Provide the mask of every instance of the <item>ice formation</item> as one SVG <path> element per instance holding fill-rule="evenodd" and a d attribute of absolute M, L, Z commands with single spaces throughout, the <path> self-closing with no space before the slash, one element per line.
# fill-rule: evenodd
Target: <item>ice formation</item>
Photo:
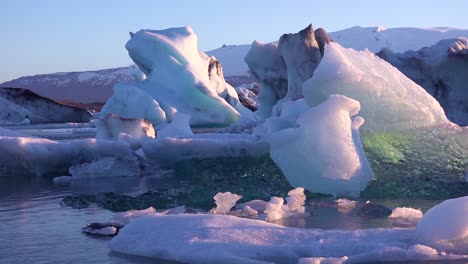
<path fill-rule="evenodd" d="M 294 100 L 302 98 L 302 86 L 303 82 L 311 77 L 321 60 L 323 52 L 320 51 L 319 45 L 315 38 L 315 34 L 312 25 L 309 25 L 308 27 L 295 34 L 285 34 L 280 37 L 278 47 L 281 51 L 282 57 L 286 66 L 288 82 L 288 88 L 286 97 Z M 326 32 L 322 30 L 321 33 L 325 32 L 326 36 Z"/>
<path fill-rule="evenodd" d="M 430 209 L 423 217 L 416 227 L 417 232 L 424 242 L 431 246 L 435 246 L 465 254 L 468 252 L 468 196 L 447 200 Z"/>
<path fill-rule="evenodd" d="M 143 119 L 134 119 L 122 118 L 118 116 L 110 114 L 102 118 L 94 121 L 97 129 L 96 139 L 117 140 L 124 134 L 132 137 L 138 140 L 148 137 L 155 138 L 155 131 L 151 123 Z"/>
<path fill-rule="evenodd" d="M 272 197 L 269 203 L 267 203 L 264 212 L 267 215 L 265 220 L 271 222 L 290 217 L 300 215 L 305 213 L 305 209 L 304 204 L 305 206 L 306 197 L 304 194 L 304 188 L 299 187 L 292 190 L 288 192 L 288 196 L 286 199 L 287 203 L 285 205 L 283 198 L 279 197 Z"/>
<path fill-rule="evenodd" d="M 412 208 L 404 207 L 398 207 L 394 209 L 389 217 L 392 221 L 394 225 L 401 226 L 416 226 L 416 224 L 420 221 L 423 216 L 423 214 L 421 210 Z"/>
<path fill-rule="evenodd" d="M 133 156 L 132 150 L 127 143 L 92 139 L 84 139 L 68 141 L 56 141 L 40 138 L 25 136 L 21 134 L 3 129 L 0 129 L 0 148 L 2 152 L 0 156 L 0 167 L 3 172 L 2 176 L 16 175 L 18 173 L 38 175 L 63 175 L 71 166 L 80 164 L 107 157 L 118 159 L 121 158 L 127 158 Z"/>
<path fill-rule="evenodd" d="M 361 117 L 350 118 L 359 112 L 360 106 L 359 102 L 341 95 L 332 95 L 328 100 L 300 115 L 297 121 L 299 128 L 288 128 L 272 134 L 267 139 L 270 144 L 270 153 L 271 157 L 281 169 L 292 186 L 305 188 L 313 192 L 336 194 L 343 194 L 355 196 L 366 187 L 367 183 L 372 177 L 372 173 L 361 145 L 358 128 L 365 122 Z"/>
<path fill-rule="evenodd" d="M 393 53 L 390 49 L 385 49 L 376 54 L 390 63 L 411 79 L 426 89 L 428 93 L 435 97 L 444 109 L 447 116 L 450 120 L 460 125 L 468 125 L 468 76 L 465 74 L 468 70 L 468 38 L 444 39 L 429 47 L 423 48 L 417 51 L 410 50 L 403 53 Z"/>
<path fill-rule="evenodd" d="M 422 245 L 415 229 L 377 229 L 355 230 L 328 230 L 289 228 L 261 221 L 236 217 L 227 215 L 199 214 L 157 215 L 153 214 L 136 218 L 130 221 L 109 244 L 111 250 L 122 253 L 190 263 L 296 263 L 302 258 L 306 261 L 311 261 L 311 258 L 344 258 L 349 263 L 388 261 L 468 259 L 466 248 L 451 249 L 442 251 L 441 247 Z M 446 228 L 445 223 L 439 223 L 436 227 L 442 229 Z"/>
<path fill-rule="evenodd" d="M 354 201 L 343 198 L 341 198 L 335 201 L 339 212 L 347 213 L 354 209 L 357 205 L 357 201 Z"/>
<path fill-rule="evenodd" d="M 313 77 L 306 81 L 303 86 L 303 94 L 309 105 L 314 106 L 326 100 L 331 94 L 340 94 L 359 101 L 361 105 L 360 115 L 366 119 L 363 129 L 375 131 L 400 130 L 429 127 L 448 123 L 443 110 L 438 102 L 423 89 L 389 64 L 368 51 L 358 51 L 344 48 L 336 43 L 329 43 L 325 48 L 325 54 L 315 72 Z"/>
<path fill-rule="evenodd" d="M 268 153 L 268 144 L 259 140 L 257 136 L 246 134 L 235 134 L 207 133 L 205 134 L 194 134 L 193 136 L 184 138 L 174 138 L 170 137 L 153 140 L 148 140 L 143 142 L 143 150 L 148 160 L 169 163 L 192 158 L 198 159 L 224 157 L 234 157 L 251 156 L 256 157 L 264 155 Z"/>
<path fill-rule="evenodd" d="M 258 96 L 259 110 L 256 112 L 259 117 L 264 119 L 272 115 L 278 115 L 281 111 L 283 100 L 296 100 L 303 97 L 302 88 L 303 82 L 312 76 L 322 57 L 324 46 L 331 41 L 327 34 L 323 29 L 319 29 L 314 32 L 311 24 L 308 27 L 295 34 L 285 34 L 280 37 L 279 44 L 272 43 L 264 44 L 254 41 L 249 52 L 245 57 L 245 61 L 254 77 L 261 83 L 261 89 Z M 318 42 L 315 37 L 316 33 L 319 38 Z M 276 103 L 278 109 L 273 109 Z"/>
<path fill-rule="evenodd" d="M 88 162 L 70 167 L 69 172 L 76 178 L 90 178 L 113 177 L 134 177 L 139 176 L 141 172 L 140 170 L 138 161 L 136 157 L 132 155 L 132 156 L 116 158 L 117 157 L 106 157 L 98 159 Z"/>
<path fill-rule="evenodd" d="M 223 77 L 221 64 L 214 57 L 210 57 L 197 49 L 197 38 L 190 26 L 163 30 L 141 30 L 132 35 L 126 45 L 129 55 L 148 78 L 141 82 L 115 86 L 115 96 L 110 98 L 102 110 L 104 114 L 112 113 L 127 118 L 144 118 L 150 120 L 155 125 L 167 121 L 171 121 L 175 112 L 181 112 L 190 116 L 190 125 L 228 125 L 237 121 L 241 115 L 249 116 L 250 111 L 239 102 L 237 94 L 233 87 L 226 83 Z"/>
<path fill-rule="evenodd" d="M 231 208 L 235 206 L 237 201 L 242 198 L 242 196 L 228 192 L 223 193 L 219 192 L 214 196 L 215 204 L 216 202 L 216 207 L 211 210 L 212 213 L 217 214 L 226 214 L 230 212 Z"/>
<path fill-rule="evenodd" d="M 183 137 L 189 137 L 193 136 L 193 133 L 190 126 L 189 122 L 190 116 L 179 112 L 178 112 L 176 113 L 175 113 L 172 120 L 169 124 L 164 126 L 160 129 L 158 131 L 158 138 L 163 138 L 170 137 L 174 138 Z"/>

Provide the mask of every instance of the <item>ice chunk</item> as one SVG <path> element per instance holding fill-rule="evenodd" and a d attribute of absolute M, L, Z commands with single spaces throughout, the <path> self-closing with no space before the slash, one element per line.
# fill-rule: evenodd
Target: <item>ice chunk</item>
<path fill-rule="evenodd" d="M 182 113 L 176 112 L 178 113 L 175 113 L 173 118 L 170 124 L 166 125 L 159 130 L 158 131 L 158 138 L 173 137 L 173 138 L 182 137 L 189 137 L 193 135 L 193 133 L 190 127 L 189 122 L 190 116 Z"/>
<path fill-rule="evenodd" d="M 242 113 L 248 115 L 249 111 L 239 101 L 237 94 L 234 88 L 225 82 L 221 65 L 214 57 L 210 57 L 202 52 L 198 51 L 197 44 L 197 37 L 190 27 L 182 27 L 163 30 L 141 30 L 132 35 L 126 46 L 130 56 L 147 77 L 144 81 L 125 85 L 125 89 L 117 86 L 115 95 L 109 99 L 103 109 L 107 113 L 113 113 L 132 118 L 145 118 L 151 121 L 154 125 L 171 120 L 173 112 L 180 112 L 190 115 L 190 125 L 217 125 L 226 126 L 237 121 Z M 141 97 L 147 97 L 139 103 Z"/>
<path fill-rule="evenodd" d="M 354 209 L 357 205 L 357 202 L 355 201 L 350 200 L 343 198 L 336 200 L 335 202 L 338 208 L 338 211 L 345 213 L 347 213 Z"/>
<path fill-rule="evenodd" d="M 59 185 L 68 185 L 72 183 L 73 179 L 73 177 L 69 176 L 61 176 L 53 178 L 53 183 Z"/>
<path fill-rule="evenodd" d="M 148 92 L 143 89 L 140 89 L 129 83 L 118 83 L 113 88 L 114 92 L 113 96 L 109 98 L 105 105 L 103 107 L 100 113 L 101 118 L 104 118 L 110 114 L 112 114 L 129 119 L 146 119 L 155 125 L 166 122 L 168 118 L 172 117 L 172 113 L 169 113 L 168 117 L 159 104 Z"/>
<path fill-rule="evenodd" d="M 68 141 L 54 141 L 46 139 L 21 136 L 8 136 L 4 137 L 0 136 L 0 148 L 2 151 L 0 154 L 0 164 L 3 176 L 17 175 L 18 171 L 25 175 L 29 174 L 55 176 L 65 174 L 71 166 L 87 162 L 106 157 L 120 158 L 133 156 L 133 152 L 127 143 L 111 141 L 90 139 L 84 139 Z"/>
<path fill-rule="evenodd" d="M 196 134 L 187 138 L 164 138 L 153 140 L 148 140 L 143 142 L 143 150 L 148 160 L 164 162 L 174 162 L 187 159 L 198 158 L 236 157 L 249 156 L 257 157 L 268 153 L 268 144 L 259 140 L 256 136 L 248 134 Z"/>
<path fill-rule="evenodd" d="M 136 157 L 132 155 L 132 156 L 116 158 L 118 157 L 106 157 L 94 160 L 93 161 L 70 167 L 70 172 L 74 177 L 81 178 L 89 178 L 112 177 L 134 177 L 139 176 L 141 172 L 140 170 L 138 161 Z"/>
<path fill-rule="evenodd" d="M 266 204 L 266 209 L 263 211 L 267 214 L 266 221 L 273 222 L 278 220 L 300 215 L 304 214 L 305 210 L 304 204 L 305 204 L 306 197 L 304 194 L 304 188 L 296 188 L 288 192 L 288 197 L 286 198 L 287 204 L 284 204 L 284 200 L 280 197 L 272 197 L 269 203 Z"/>
<path fill-rule="evenodd" d="M 322 257 L 308 258 L 301 258 L 298 263 L 299 264 L 341 264 L 345 263 L 348 258 L 345 256 L 346 257 L 338 258 L 326 258 Z"/>
<path fill-rule="evenodd" d="M 368 163 L 360 142 L 359 127 L 363 123 L 363 119 L 356 117 L 353 122 L 350 117 L 357 114 L 361 108 L 359 102 L 341 95 L 332 95 L 328 100 L 300 115 L 297 121 L 300 127 L 285 129 L 272 134 L 268 139 L 270 146 L 270 154 L 275 163 L 279 166 L 291 185 L 303 187 L 313 192 L 333 194 L 359 195 L 360 191 L 366 187 L 367 183 L 372 177 L 372 172 Z"/>
<path fill-rule="evenodd" d="M 412 208 L 404 207 L 398 207 L 394 209 L 389 217 L 392 221 L 394 225 L 401 226 L 416 226 L 416 225 L 420 220 L 423 216 L 423 214 L 421 210 Z"/>
<path fill-rule="evenodd" d="M 259 107 L 256 113 L 262 118 L 270 117 L 273 106 L 277 101 L 285 96 L 288 88 L 286 66 L 281 57 L 281 52 L 277 45 L 273 43 L 264 44 L 257 41 L 253 41 L 251 48 L 245 57 L 245 60 L 250 70 L 257 80 L 261 82 L 261 89 L 259 95 L 258 94 Z"/>
<path fill-rule="evenodd" d="M 152 207 L 149 207 L 149 208 L 141 210 L 132 210 L 116 214 L 109 222 L 112 223 L 123 226 L 127 225 L 131 220 L 141 216 L 148 215 L 156 214 L 156 209 Z"/>
<path fill-rule="evenodd" d="M 315 106 L 326 100 L 331 94 L 340 94 L 359 101 L 361 105 L 360 115 L 366 120 L 363 129 L 377 131 L 390 130 L 409 130 L 414 128 L 431 127 L 449 122 L 445 116 L 444 112 L 439 103 L 422 88 L 409 79 L 395 68 L 369 51 L 358 51 L 344 48 L 336 43 L 331 43 L 325 46 L 325 54 L 315 72 L 313 77 L 306 81 L 303 86 L 303 94 L 309 105 Z"/>
<path fill-rule="evenodd" d="M 278 47 L 281 51 L 282 57 L 286 65 L 287 70 L 288 86 L 286 97 L 295 100 L 303 97 L 302 90 L 302 86 L 303 82 L 311 77 L 319 64 L 322 57 L 318 44 L 315 38 L 315 33 L 311 24 L 309 26 L 295 34 L 285 34 L 280 37 Z"/>
<path fill-rule="evenodd" d="M 416 230 L 423 240 L 431 246 L 440 245 L 449 249 L 457 248 L 459 252 L 468 252 L 468 196 L 447 200 L 439 204 L 432 208 L 426 213 L 418 224 Z"/>
<path fill-rule="evenodd" d="M 121 133 L 126 134 L 137 139 L 140 139 L 148 137 L 155 138 L 155 133 L 152 124 L 143 119 L 130 119 L 124 118 L 114 115 L 110 114 L 99 120 L 95 120 L 95 124 L 97 128 L 96 138 L 99 139 L 118 140 Z"/>
<path fill-rule="evenodd" d="M 235 206 L 237 201 L 242 198 L 242 196 L 228 192 L 223 193 L 219 192 L 214 197 L 215 202 L 217 206 L 211 210 L 212 213 L 217 214 L 227 214 L 231 209 L 231 208 Z"/>

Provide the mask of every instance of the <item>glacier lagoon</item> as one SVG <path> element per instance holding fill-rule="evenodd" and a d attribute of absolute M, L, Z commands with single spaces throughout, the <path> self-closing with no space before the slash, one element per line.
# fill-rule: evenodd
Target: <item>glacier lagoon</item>
<path fill-rule="evenodd" d="M 38 206 L 37 210 L 58 214 L 72 210 L 100 217 L 89 221 L 108 221 L 112 214 L 105 210 L 122 211 L 152 207 L 161 210 L 132 220 L 109 245 L 116 252 L 187 262 L 205 262 L 260 263 L 278 258 L 280 262 L 321 263 L 361 262 L 383 260 L 435 260 L 466 259 L 466 197 L 443 202 L 421 219 L 421 228 L 414 228 L 422 215 L 421 211 L 405 208 L 392 212 L 407 221 L 406 229 L 395 229 L 386 215 L 392 208 L 403 206 L 421 208 L 424 212 L 441 200 L 467 195 L 465 149 L 466 129 L 448 121 L 438 103 L 421 88 L 368 51 L 356 52 L 331 42 L 324 31 L 316 31 L 310 26 L 298 33 L 282 35 L 278 44 L 259 45 L 247 63 L 263 88 L 256 101 L 265 115 L 256 115 L 242 106 L 233 88 L 224 82 L 222 68 L 217 60 L 197 51 L 195 35 L 190 27 L 155 31 L 143 30 L 131 35 L 127 47 L 133 60 L 147 76 L 134 84 L 116 84 L 114 96 L 105 104 L 95 139 L 89 139 L 96 131 L 92 125 L 42 125 L 34 127 L 21 127 L 15 132 L 2 129 L 3 165 L 18 181 L 26 171 L 42 176 L 57 176 L 68 169 L 72 176 L 55 178 L 56 186 L 46 183 L 40 196 L 54 202 Z M 217 197 L 240 198 L 236 195 L 218 193 L 228 191 L 238 194 L 250 205 L 231 211 L 221 210 L 229 215 L 207 214 Z M 339 200 L 309 192 L 306 207 L 296 205 L 302 198 L 289 196 L 283 205 L 283 197 L 298 190 L 289 191 L 292 186 L 339 196 L 369 198 L 374 202 Z M 237 121 L 228 133 L 193 134 L 188 125 L 224 125 Z M 13 213 L 13 221 L 26 201 L 35 201 L 34 195 L 13 197 L 12 202 L 4 211 Z M 276 222 L 289 228 L 251 219 L 261 219 L 262 211 L 267 213 L 266 221 L 291 215 Z M 179 94 L 172 85 L 173 73 L 178 73 L 177 81 L 188 90 Z M 184 210 L 174 209 L 177 215 L 168 215 L 162 210 L 181 205 L 187 206 Z M 410 197 L 409 201 L 398 199 L 383 201 L 379 197 Z M 148 119 L 161 133 L 157 140 L 152 125 L 138 117 Z M 30 186 L 43 186 L 40 180 L 26 180 Z M 331 241 L 351 238 L 341 249 L 339 244 Z M 255 206 L 251 199 L 262 199 L 263 208 Z M 210 243 L 224 254 L 211 253 Z M 55 139 L 49 140 L 25 136 L 21 133 Z M 445 215 L 457 215 L 456 219 L 444 220 Z M 375 213 L 382 219 L 367 219 Z M 49 222 L 45 222 L 44 231 L 50 231 Z M 249 228 L 256 230 L 248 234 L 241 231 Z M 57 203 L 78 209 L 60 208 Z M 362 208 L 378 208 L 373 213 Z M 154 85 L 166 89 L 154 91 Z M 432 200 L 414 200 L 417 196 Z M 286 250 L 274 253 L 286 244 Z M 130 257 L 125 260 L 144 261 Z M 162 163 L 162 168 L 150 163 Z M 305 69 L 297 66 L 307 63 Z M 26 186 L 19 182 L 15 186 Z"/>

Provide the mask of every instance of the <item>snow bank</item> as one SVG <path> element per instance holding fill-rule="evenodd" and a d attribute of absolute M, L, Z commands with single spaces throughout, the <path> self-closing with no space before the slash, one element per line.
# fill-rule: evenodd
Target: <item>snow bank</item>
<path fill-rule="evenodd" d="M 372 177 L 372 173 L 361 145 L 358 128 L 365 122 L 362 118 L 356 117 L 352 121 L 350 117 L 356 115 L 360 109 L 360 104 L 356 101 L 341 95 L 332 95 L 328 100 L 300 115 L 297 121 L 299 128 L 288 128 L 272 134 L 267 139 L 270 144 L 270 156 L 280 168 L 293 187 L 303 187 L 313 192 L 333 194 L 359 195 L 360 191 L 366 187 L 367 183 Z"/>
<path fill-rule="evenodd" d="M 147 215 L 131 220 L 109 244 L 111 250 L 123 253 L 169 260 L 191 263 L 296 263 L 302 258 L 304 263 L 311 263 L 311 258 L 346 259 L 348 263 L 383 261 L 432 260 L 455 259 L 468 259 L 468 255 L 455 255 L 448 251 L 442 253 L 437 247 L 433 248 L 418 243 L 418 233 L 413 229 L 378 229 L 356 230 L 328 230 L 288 228 L 266 222 L 224 215 L 200 214 L 196 215 L 183 214 L 179 215 Z M 440 223 L 439 228 L 446 227 Z"/>
<path fill-rule="evenodd" d="M 437 125 L 449 123 L 439 103 L 422 88 L 409 79 L 398 70 L 368 51 L 361 52 L 344 48 L 336 43 L 331 43 L 325 47 L 325 54 L 315 72 L 313 77 L 306 81 L 303 86 L 303 94 L 309 105 L 315 106 L 326 100 L 331 94 L 341 94 L 360 102 L 361 106 L 360 114 L 366 121 L 362 129 L 377 131 L 390 130 L 409 130 L 414 128 L 431 127 Z"/>
<path fill-rule="evenodd" d="M 250 111 L 241 104 L 233 87 L 226 83 L 224 79 L 221 65 L 215 58 L 198 51 L 196 35 L 190 27 L 182 27 L 163 30 L 141 30 L 132 35 L 126 45 L 129 55 L 147 77 L 144 81 L 115 87 L 115 95 L 111 97 L 103 108 L 103 114 L 112 113 L 128 118 L 144 118 L 150 120 L 154 125 L 171 120 L 174 112 L 180 112 L 190 115 L 190 125 L 221 125 L 226 126 L 237 121 L 242 114 L 248 115 Z"/>

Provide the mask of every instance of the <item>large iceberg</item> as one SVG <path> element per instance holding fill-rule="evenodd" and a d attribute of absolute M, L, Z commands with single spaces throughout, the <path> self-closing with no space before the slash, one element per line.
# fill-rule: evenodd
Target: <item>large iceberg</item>
<path fill-rule="evenodd" d="M 197 38 L 191 27 L 182 27 L 163 30 L 141 30 L 132 35 L 126 45 L 129 55 L 148 78 L 138 83 L 117 84 L 114 88 L 114 94 L 107 102 L 102 110 L 103 115 L 114 114 L 127 118 L 144 118 L 151 121 L 155 125 L 165 122 L 170 122 L 175 112 L 180 112 L 190 115 L 190 125 L 209 126 L 226 126 L 239 120 L 241 114 L 251 119 L 251 112 L 240 103 L 235 89 L 224 81 L 221 64 L 214 57 L 210 57 L 197 49 Z"/>
<path fill-rule="evenodd" d="M 468 125 L 468 75 L 465 73 L 468 72 L 468 38 L 443 39 L 432 46 L 415 51 L 410 50 L 403 53 L 394 53 L 389 49 L 384 49 L 380 52 L 377 55 L 399 69 L 404 74 L 423 87 L 440 102 L 450 120 L 460 125 Z"/>
<path fill-rule="evenodd" d="M 262 45 L 254 44 L 246 59 L 252 71 L 261 81 L 262 86 L 259 96 L 260 111 L 266 120 L 253 129 L 253 134 L 261 137 L 270 143 L 270 154 L 293 186 L 302 186 L 313 192 L 356 195 L 361 191 L 370 196 L 429 196 L 437 194 L 441 197 L 453 197 L 450 184 L 456 183 L 457 193 L 466 190 L 463 175 L 467 168 L 464 156 L 466 128 L 461 128 L 448 120 L 440 104 L 426 91 L 389 64 L 368 51 L 358 51 L 344 48 L 330 41 L 326 35 L 320 34 L 323 51 L 318 47 L 316 53 L 323 55 L 318 66 L 308 65 L 310 79 L 292 78 L 302 85 L 303 99 L 296 100 L 295 96 L 287 96 L 290 88 L 298 84 L 287 77 L 288 85 L 276 78 L 284 76 L 283 72 L 296 71 L 303 63 L 300 59 L 283 61 L 281 56 L 289 53 L 298 55 L 301 49 L 294 45 L 288 50 L 285 45 L 281 51 L 273 44 Z M 265 106 L 261 95 L 270 94 L 268 104 L 273 112 L 261 111 Z M 298 39 L 305 34 L 301 32 L 286 38 Z M 358 112 L 361 117 L 353 121 L 349 118 Z M 395 184 L 395 177 L 399 178 L 399 184 Z M 340 101 L 341 95 L 348 99 Z M 329 111 L 320 111 L 326 106 Z M 365 190 L 368 183 L 373 186 Z M 357 103 L 359 107 L 349 107 Z M 367 161 L 373 168 L 373 174 Z M 304 61 L 312 62 L 310 58 Z M 370 181 L 374 173 L 374 180 Z"/>
<path fill-rule="evenodd" d="M 304 97 L 312 107 L 324 101 L 332 94 L 340 94 L 359 101 L 361 105 L 360 115 L 366 119 L 363 129 L 376 131 L 391 130 L 409 130 L 414 128 L 431 127 L 449 123 L 439 103 L 429 94 L 395 68 L 369 51 L 358 51 L 344 48 L 336 43 L 330 43 L 325 48 L 325 54 L 320 64 L 315 71 L 314 77 L 306 81 L 303 86 Z"/>

